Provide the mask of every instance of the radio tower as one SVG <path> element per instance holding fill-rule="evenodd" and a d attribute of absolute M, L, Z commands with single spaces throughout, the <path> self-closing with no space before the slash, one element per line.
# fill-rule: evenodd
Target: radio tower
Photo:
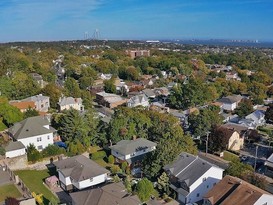
<path fill-rule="evenodd" d="M 89 38 L 89 33 L 86 31 L 84 34 L 84 40 L 88 40 Z"/>
<path fill-rule="evenodd" d="M 99 29 L 95 29 L 94 34 L 93 32 L 92 40 L 99 40 L 100 36 L 100 34 Z"/>

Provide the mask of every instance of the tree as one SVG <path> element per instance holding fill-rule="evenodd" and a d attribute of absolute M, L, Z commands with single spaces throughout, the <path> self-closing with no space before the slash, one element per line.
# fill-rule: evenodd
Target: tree
<path fill-rule="evenodd" d="M 114 81 L 114 78 L 109 79 L 111 80 L 105 80 L 104 83 L 104 88 L 105 92 L 110 93 L 116 93 L 116 87 L 114 83 L 115 79 Z"/>
<path fill-rule="evenodd" d="M 157 188 L 158 188 L 161 195 L 166 194 L 168 195 L 169 193 L 169 178 L 168 176 L 164 171 L 157 180 Z"/>
<path fill-rule="evenodd" d="M 252 82 L 248 88 L 248 91 L 254 103 L 259 104 L 263 104 L 263 100 L 267 97 L 266 92 L 267 92 L 267 88 L 264 84 L 256 82 Z"/>
<path fill-rule="evenodd" d="M 153 196 L 155 194 L 155 190 L 151 181 L 150 181 L 146 178 L 144 178 L 138 182 L 136 186 L 137 196 L 138 194 L 139 199 L 143 202 L 145 202 L 149 200 L 151 196 Z"/>
<path fill-rule="evenodd" d="M 123 163 L 122 161 L 121 168 L 124 174 L 126 171 L 127 166 L 128 168 L 128 164 L 125 160 Z"/>
<path fill-rule="evenodd" d="M 0 118 L 2 118 L 2 122 L 8 127 L 12 125 L 17 122 L 21 121 L 23 118 L 23 114 L 21 113 L 19 109 L 9 104 L 7 99 L 2 97 L 0 97 Z"/>
<path fill-rule="evenodd" d="M 273 103 L 270 103 L 268 106 L 268 107 L 265 113 L 265 119 L 267 123 L 273 124 Z"/>
<path fill-rule="evenodd" d="M 20 205 L 19 199 L 18 201 L 16 198 L 11 197 L 7 197 L 5 200 L 5 205 Z"/>
<path fill-rule="evenodd" d="M 189 115 L 189 120 L 188 118 L 189 126 L 189 127 L 193 135 L 197 137 L 198 136 L 205 136 L 214 126 L 218 126 L 222 124 L 223 122 L 223 117 L 219 114 L 220 110 L 220 108 L 216 106 L 208 106 L 207 108 L 201 109 L 200 110 L 198 114 L 198 112 L 194 112 Z"/>
<path fill-rule="evenodd" d="M 67 96 L 71 96 L 75 98 L 79 98 L 81 95 L 81 91 L 79 87 L 79 85 L 76 80 L 70 77 L 69 76 L 65 82 L 65 85 L 64 85 L 66 93 Z"/>
<path fill-rule="evenodd" d="M 126 176 L 124 183 L 126 189 L 128 193 L 132 193 L 132 186 L 131 181 L 129 176 Z"/>
<path fill-rule="evenodd" d="M 226 149 L 229 141 L 230 135 L 231 137 L 231 131 L 232 133 L 234 132 L 226 128 L 222 127 L 214 127 L 212 130 L 212 131 L 209 136 L 209 147 L 212 152 L 220 152 Z"/>
<path fill-rule="evenodd" d="M 50 106 L 55 109 L 57 109 L 57 104 L 59 101 L 60 96 L 61 98 L 62 92 L 62 88 L 58 87 L 55 83 L 51 83 L 47 84 L 41 91 L 43 95 L 51 97 L 50 98 Z"/>
<path fill-rule="evenodd" d="M 36 110 L 29 107 L 26 111 L 25 113 L 24 111 L 24 117 L 25 119 L 30 117 L 39 116 L 39 112 Z"/>
<path fill-rule="evenodd" d="M 114 162 L 115 160 L 113 155 L 109 155 L 108 160 L 109 165 L 110 164 L 114 164 Z"/>
<path fill-rule="evenodd" d="M 261 176 L 257 174 L 254 172 L 249 172 L 241 176 L 243 180 L 244 180 L 262 189 L 265 189 L 265 187 L 267 183 L 267 182 L 264 176 Z"/>
<path fill-rule="evenodd" d="M 240 118 L 241 116 L 241 118 L 246 116 L 254 111 L 252 101 L 249 99 L 241 99 L 243 100 L 239 103 L 237 109 L 236 107 L 235 112 Z"/>
<path fill-rule="evenodd" d="M 229 175 L 241 178 L 246 175 L 254 171 L 252 167 L 249 165 L 242 163 L 238 160 L 239 161 L 234 161 L 229 164 L 229 167 L 225 170 L 225 174 L 228 175 Z"/>
<path fill-rule="evenodd" d="M 34 145 L 35 144 L 29 144 L 31 145 L 27 146 L 27 155 L 28 161 L 33 162 L 33 163 L 38 161 L 42 158 L 41 154 L 36 148 Z"/>

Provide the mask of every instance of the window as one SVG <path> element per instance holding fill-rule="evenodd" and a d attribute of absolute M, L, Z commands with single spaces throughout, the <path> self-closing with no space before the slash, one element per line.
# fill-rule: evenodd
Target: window
<path fill-rule="evenodd" d="M 209 188 L 209 185 L 207 185 L 207 188 Z"/>
<path fill-rule="evenodd" d="M 200 193 L 197 193 L 197 197 L 201 196 L 200 195 Z"/>
<path fill-rule="evenodd" d="M 49 141 L 50 137 L 50 136 L 48 135 L 47 137 Z"/>
<path fill-rule="evenodd" d="M 37 150 L 42 150 L 43 148 L 43 146 L 41 145 L 37 147 L 39 149 Z"/>
<path fill-rule="evenodd" d="M 43 138 L 39 137 L 37 138 L 37 142 L 39 142 L 43 140 L 41 139 Z"/>

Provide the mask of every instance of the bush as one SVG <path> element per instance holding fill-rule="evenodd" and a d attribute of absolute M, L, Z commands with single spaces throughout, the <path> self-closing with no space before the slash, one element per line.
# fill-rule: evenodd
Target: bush
<path fill-rule="evenodd" d="M 121 171 L 120 167 L 117 165 L 113 165 L 110 170 L 113 174 L 120 173 Z"/>
<path fill-rule="evenodd" d="M 42 152 L 43 157 L 47 157 L 54 156 L 58 155 L 63 154 L 66 152 L 64 148 L 61 148 L 55 145 L 48 145 Z"/>
<path fill-rule="evenodd" d="M 1 145 L 0 147 L 0 155 L 4 156 L 6 151 L 5 150 Z"/>
<path fill-rule="evenodd" d="M 106 152 L 104 151 L 100 151 L 96 152 L 91 155 L 91 159 L 93 160 L 104 159 L 102 158 L 106 157 Z"/>
<path fill-rule="evenodd" d="M 39 161 L 42 157 L 41 153 L 38 151 L 34 145 L 35 144 L 29 144 L 31 145 L 27 146 L 27 155 L 28 161 L 33 162 L 33 163 Z"/>
<path fill-rule="evenodd" d="M 123 163 L 122 161 L 121 168 L 124 173 L 126 172 L 126 170 L 127 166 L 128 168 L 128 164 L 125 160 Z"/>
<path fill-rule="evenodd" d="M 108 158 L 108 163 L 110 164 L 114 164 L 114 162 L 115 160 L 113 155 L 110 155 Z"/>

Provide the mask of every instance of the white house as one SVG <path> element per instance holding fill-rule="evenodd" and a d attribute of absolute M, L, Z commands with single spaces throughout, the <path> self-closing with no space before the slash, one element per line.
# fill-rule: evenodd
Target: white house
<path fill-rule="evenodd" d="M 204 196 L 203 205 L 219 205 L 217 204 L 226 205 L 234 205 L 232 204 L 241 205 L 273 205 L 273 195 L 247 182 L 241 179 L 227 175 L 218 183 Z"/>
<path fill-rule="evenodd" d="M 156 146 L 157 144 L 146 139 L 142 138 L 136 138 L 138 139 L 130 140 L 122 140 L 117 143 L 117 144 L 110 147 L 111 151 L 111 154 L 121 161 L 127 161 L 129 164 L 133 164 L 138 161 L 148 153 L 156 149 Z"/>
<path fill-rule="evenodd" d="M 245 119 L 248 119 L 254 122 L 257 128 L 258 125 L 259 126 L 264 125 L 266 123 L 265 116 L 265 111 L 261 110 L 255 110 L 255 111 L 245 117 Z"/>
<path fill-rule="evenodd" d="M 208 162 L 196 156 L 186 153 L 181 153 L 178 157 L 174 162 L 170 164 L 165 166 L 164 169 L 169 176 L 171 185 L 170 186 L 177 194 L 178 201 L 184 204 L 190 203 L 194 203 L 202 199 L 205 194 L 218 182 L 222 179 L 223 173 L 224 170 L 211 164 Z"/>
<path fill-rule="evenodd" d="M 109 171 L 88 158 L 82 155 L 78 155 L 73 157 L 62 160 L 55 162 L 54 163 L 57 169 L 61 187 L 65 190 L 67 191 L 72 190 L 79 190 L 99 184 L 106 182 Z"/>
<path fill-rule="evenodd" d="M 147 95 L 142 94 L 141 95 L 137 95 L 130 98 L 127 102 L 127 107 L 134 107 L 139 106 L 148 107 L 149 105 L 149 101 L 147 97 L 145 96 Z"/>
<path fill-rule="evenodd" d="M 53 139 L 54 135 L 56 132 L 56 130 L 50 126 L 50 122 L 49 117 L 45 116 L 34 116 L 36 117 L 31 117 L 24 120 L 18 123 L 15 123 L 13 127 L 9 128 L 9 132 L 11 137 L 16 141 L 19 141 L 26 147 L 32 144 L 40 151 L 44 149 L 46 147 L 51 144 L 53 144 Z"/>
<path fill-rule="evenodd" d="M 239 103 L 243 98 L 242 96 L 238 95 L 232 95 L 234 96 L 230 96 L 224 97 L 218 100 L 217 102 L 219 102 L 223 103 L 223 107 L 222 107 L 223 109 L 228 111 L 232 111 L 236 109 Z"/>
<path fill-rule="evenodd" d="M 48 96 L 44 96 L 41 94 L 33 96 L 32 96 L 28 98 L 21 100 L 23 102 L 34 102 L 35 106 L 35 108 L 37 111 L 44 112 L 48 112 L 48 111 L 50 107 L 50 101 Z"/>
<path fill-rule="evenodd" d="M 58 107 L 59 111 L 66 110 L 68 110 L 72 108 L 73 109 L 80 111 L 84 111 L 84 107 L 82 103 L 82 99 L 81 98 L 65 97 L 61 97 L 60 99 L 59 97 Z"/>
<path fill-rule="evenodd" d="M 26 154 L 26 147 L 19 141 L 15 141 L 17 142 L 10 141 L 6 147 L 4 148 L 6 152 L 5 153 L 5 157 L 7 158 L 11 158 L 24 155 Z"/>

